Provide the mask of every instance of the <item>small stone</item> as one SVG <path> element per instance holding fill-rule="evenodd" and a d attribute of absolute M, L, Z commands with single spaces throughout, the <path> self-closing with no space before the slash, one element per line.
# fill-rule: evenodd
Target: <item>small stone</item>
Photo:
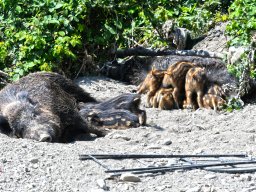
<path fill-rule="evenodd" d="M 108 186 L 107 188 L 106 183 L 104 179 L 99 179 L 97 181 L 97 185 L 102 189 L 104 190 L 108 190 Z"/>
<path fill-rule="evenodd" d="M 26 144 L 22 144 L 21 148 L 22 147 L 23 148 L 27 148 L 27 145 Z"/>
<path fill-rule="evenodd" d="M 165 139 L 167 140 L 164 140 L 162 144 L 165 145 L 171 145 L 172 143 L 173 142 L 169 139 Z"/>
<path fill-rule="evenodd" d="M 30 172 L 30 171 L 27 167 L 23 170 L 25 170 L 25 172 Z"/>
<path fill-rule="evenodd" d="M 124 181 L 133 182 L 140 182 L 141 181 L 139 177 L 133 174 L 129 173 L 124 173 L 126 174 L 122 174 L 120 177 L 120 180 Z"/>
<path fill-rule="evenodd" d="M 2 163 L 7 163 L 7 159 L 4 158 L 2 159 L 1 160 Z"/>
<path fill-rule="evenodd" d="M 141 146 L 146 147 L 147 145 L 147 143 L 142 143 Z"/>
<path fill-rule="evenodd" d="M 40 161 L 36 158 L 33 158 L 29 160 L 31 163 L 35 164 L 39 162 Z"/>
<path fill-rule="evenodd" d="M 217 177 L 216 175 L 212 174 L 208 174 L 203 177 L 206 179 L 213 179 Z"/>

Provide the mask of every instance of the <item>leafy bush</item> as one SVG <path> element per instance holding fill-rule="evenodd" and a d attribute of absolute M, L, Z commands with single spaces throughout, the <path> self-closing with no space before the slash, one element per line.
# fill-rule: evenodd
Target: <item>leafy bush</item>
<path fill-rule="evenodd" d="M 82 34 L 85 32 L 84 25 L 79 23 L 84 17 L 87 8 L 81 0 L 75 1 L 70 0 L 54 1 L 47 0 L 43 1 L 37 0 L 0 0 L 0 26 L 1 30 L 0 37 L 1 48 L 0 53 L 1 61 L 0 59 L 1 68 L 4 68 L 14 80 L 22 76 L 31 71 L 41 70 L 48 71 L 58 68 L 62 69 L 65 62 L 70 63 L 78 58 L 82 47 Z"/>
<path fill-rule="evenodd" d="M 185 0 L 176 1 L 162 0 L 158 1 L 152 0 L 145 1 L 125 0 L 118 1 L 102 0 L 34 0 L 0 0 L 0 69 L 7 71 L 13 80 L 14 80 L 30 72 L 41 70 L 48 71 L 55 70 L 62 71 L 68 75 L 76 75 L 81 68 L 85 72 L 90 73 L 96 69 L 101 60 L 112 60 L 114 56 L 110 54 L 113 49 L 117 48 L 126 48 L 140 45 L 153 48 L 164 47 L 168 47 L 170 43 L 165 39 L 161 33 L 162 24 L 166 21 L 172 19 L 177 27 L 185 27 L 192 31 L 195 37 L 204 33 L 217 22 L 227 20 L 227 13 L 228 8 L 233 1 L 227 0 L 211 0 L 207 1 Z M 237 3 L 243 1 L 237 0 L 231 5 L 230 13 L 236 10 Z M 93 62 L 87 62 L 87 58 L 92 58 Z M 238 26 L 233 23 L 232 28 Z M 247 0 L 246 3 L 254 5 Z M 248 5 L 246 11 L 250 9 Z"/>
<path fill-rule="evenodd" d="M 256 5 L 256 1 L 246 0 L 235 0 L 233 4 L 229 7 L 229 13 L 230 11 L 229 17 L 230 23 L 227 27 L 228 36 L 229 34 L 233 40 L 230 41 L 230 45 L 234 45 L 238 46 L 245 45 L 245 46 L 250 44 L 251 40 L 251 32 L 255 30 L 256 30 L 256 8 L 255 10 Z"/>
<path fill-rule="evenodd" d="M 248 47 L 248 51 L 243 54 L 242 58 L 240 63 L 233 65 L 228 66 L 229 71 L 233 74 L 239 78 L 243 72 L 250 63 L 249 64 L 248 56 L 250 52 L 250 50 L 255 49 L 254 45 L 252 43 L 252 37 L 253 31 L 255 34 L 256 26 L 256 1 L 244 0 L 235 0 L 233 4 L 229 7 L 229 13 L 230 11 L 229 18 L 230 22 L 226 29 L 227 33 L 231 38 L 232 39 L 228 42 L 230 46 L 243 46 Z M 251 77 L 255 78 L 256 76 L 256 72 L 254 66 L 252 65 L 249 72 Z M 255 58 L 251 59 L 255 61 Z"/>

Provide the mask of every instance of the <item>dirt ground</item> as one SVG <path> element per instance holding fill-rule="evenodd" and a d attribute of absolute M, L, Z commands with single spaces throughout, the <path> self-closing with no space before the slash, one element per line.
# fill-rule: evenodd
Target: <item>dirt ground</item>
<path fill-rule="evenodd" d="M 168 111 L 146 108 L 147 116 L 147 126 L 125 130 L 113 130 L 104 138 L 93 138 L 66 144 L 56 143 L 42 143 L 25 139 L 14 139 L 0 134 L 0 191 L 6 192 L 11 191 L 19 192 L 36 191 L 79 191 L 83 192 L 104 191 L 98 184 L 105 179 L 106 185 L 105 189 L 112 192 L 129 191 L 142 191 L 149 192 L 153 191 L 206 192 L 242 191 L 243 192 L 256 191 L 256 173 L 236 174 L 218 173 L 202 170 L 174 171 L 163 174 L 147 174 L 139 175 L 141 182 L 131 182 L 121 181 L 119 177 L 108 179 L 110 175 L 104 172 L 104 168 L 92 161 L 79 161 L 78 154 L 107 153 L 113 153 L 124 154 L 128 153 L 145 154 L 195 154 L 199 153 L 210 154 L 223 154 L 246 153 L 256 157 L 256 108 L 254 104 L 247 104 L 244 109 L 230 113 L 226 112 L 215 112 L 211 110 L 199 110 L 195 111 L 183 110 L 176 110 Z M 132 91 L 136 87 L 101 77 L 88 77 L 77 80 L 78 84 L 98 99 L 102 100 Z M 122 168 L 166 165 L 176 160 L 170 159 L 144 159 L 139 161 L 135 160 L 100 160 L 110 168 Z"/>

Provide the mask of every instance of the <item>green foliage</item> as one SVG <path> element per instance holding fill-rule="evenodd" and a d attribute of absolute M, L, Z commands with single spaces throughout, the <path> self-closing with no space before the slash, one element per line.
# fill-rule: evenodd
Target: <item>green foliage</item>
<path fill-rule="evenodd" d="M 84 32 L 84 28 L 79 26 L 79 20 L 83 19 L 86 12 L 86 7 L 82 4 L 86 3 L 81 0 L 76 1 L 68 0 L 57 1 L 41 0 L 23 0 L 19 1 L 11 0 L 0 0 L 0 27 L 1 31 L 0 36 L 0 42 L 1 46 L 0 55 L 0 63 L 1 69 L 5 69 L 9 73 L 13 80 L 17 79 L 31 71 L 41 70 L 45 71 L 49 71 L 55 68 L 64 68 L 63 63 L 67 61 L 73 61 L 77 59 L 77 54 L 82 46 L 82 32 Z"/>
<path fill-rule="evenodd" d="M 237 0 L 230 6 L 233 1 L 229 0 L 210 0 L 206 1 L 186 0 L 173 1 L 165 0 L 149 0 L 145 1 L 125 0 L 118 1 L 112 0 L 12 0 L 0 0 L 0 69 L 9 73 L 13 80 L 33 71 L 43 70 L 44 71 L 59 70 L 64 72 L 68 75 L 73 75 L 79 71 L 84 62 L 85 56 L 85 52 L 92 56 L 96 64 L 103 60 L 110 60 L 114 58 L 110 53 L 113 48 L 126 48 L 140 45 L 146 47 L 157 48 L 168 47 L 171 43 L 164 38 L 161 29 L 164 22 L 168 20 L 173 20 L 176 26 L 184 27 L 192 31 L 194 36 L 200 36 L 212 27 L 217 22 L 237 18 L 244 17 L 248 22 L 244 23 L 245 31 L 239 30 L 239 23 L 235 23 L 231 24 L 228 30 L 231 35 L 241 34 L 244 39 L 249 40 L 248 32 L 255 27 L 254 20 L 244 15 L 246 13 L 255 14 L 255 1 L 245 1 Z M 97 69 L 97 66 L 85 66 L 86 70 L 93 69 Z M 89 73 L 92 71 L 83 71 Z"/>
<path fill-rule="evenodd" d="M 231 46 L 241 46 L 248 47 L 249 50 L 254 48 L 253 47 L 252 40 L 252 35 L 256 30 L 256 1 L 246 0 L 235 0 L 233 4 L 229 7 L 229 18 L 230 22 L 226 29 L 227 33 L 231 38 L 231 39 L 228 44 Z M 242 55 L 241 62 L 233 65 L 229 65 L 228 68 L 229 72 L 236 76 L 238 78 L 240 78 L 243 72 L 250 64 L 248 58 L 250 51 L 247 51 Z M 255 78 L 256 78 L 256 72 L 254 67 L 252 67 L 256 64 L 252 65 L 251 66 L 249 73 L 250 77 Z M 254 59 L 256 58 L 252 59 L 250 60 L 256 60 Z"/>
<path fill-rule="evenodd" d="M 229 99 L 227 104 L 224 106 L 223 105 L 223 109 L 224 109 L 229 112 L 232 112 L 234 110 L 239 110 L 243 108 L 244 104 L 244 102 L 238 97 L 233 97 Z"/>
<path fill-rule="evenodd" d="M 230 45 L 235 45 L 237 46 L 246 45 L 250 44 L 251 38 L 251 32 L 255 30 L 256 30 L 256 8 L 255 10 L 256 5 L 256 1 L 248 0 L 235 0 L 233 4 L 230 6 L 229 11 L 229 18 L 230 22 L 226 29 L 229 36 L 230 35 L 232 39 L 230 42 Z"/>

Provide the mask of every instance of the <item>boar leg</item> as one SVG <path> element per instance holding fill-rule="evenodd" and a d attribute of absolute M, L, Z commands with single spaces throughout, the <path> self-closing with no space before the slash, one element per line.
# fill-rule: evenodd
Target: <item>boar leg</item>
<path fill-rule="evenodd" d="M 197 94 L 197 101 L 200 108 L 203 108 L 203 98 L 202 100 L 203 96 L 203 94 L 200 90 Z"/>
<path fill-rule="evenodd" d="M 151 108 L 149 107 L 153 107 L 152 106 L 150 101 L 152 97 L 154 97 L 155 92 L 148 92 L 147 97 L 147 104 L 146 102 L 147 106 L 145 107 Z"/>
<path fill-rule="evenodd" d="M 193 108 L 193 104 L 192 97 L 193 93 L 190 91 L 186 91 L 186 108 L 188 109 L 192 109 Z"/>

